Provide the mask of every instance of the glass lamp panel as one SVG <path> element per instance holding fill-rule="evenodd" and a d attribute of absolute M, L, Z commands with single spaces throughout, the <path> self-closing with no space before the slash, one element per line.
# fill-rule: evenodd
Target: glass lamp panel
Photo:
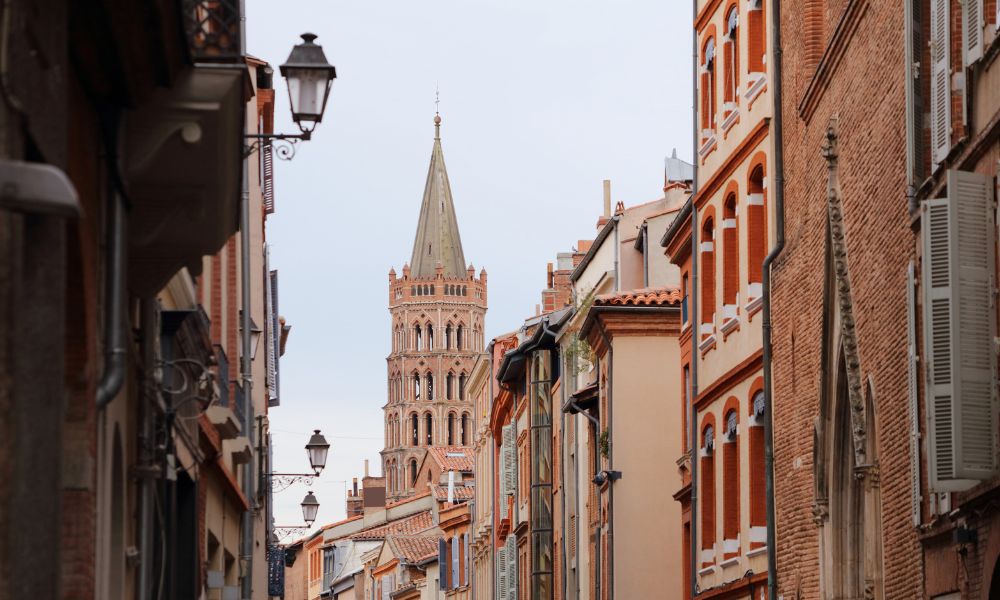
<path fill-rule="evenodd" d="M 311 467 L 316 471 L 321 471 L 325 466 L 329 449 L 321 447 L 317 448 L 315 447 L 308 450 Z"/>
<path fill-rule="evenodd" d="M 317 122 L 321 119 L 328 83 L 325 71 L 301 68 L 289 68 L 286 73 L 293 119 L 297 122 Z"/>

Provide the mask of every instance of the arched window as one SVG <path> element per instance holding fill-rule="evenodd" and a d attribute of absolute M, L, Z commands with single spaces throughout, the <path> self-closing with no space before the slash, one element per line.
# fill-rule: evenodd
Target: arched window
<path fill-rule="evenodd" d="M 455 417 L 454 413 L 448 413 L 447 430 L 447 445 L 454 445 Z"/>
<path fill-rule="evenodd" d="M 413 332 L 414 330 L 414 350 L 420 351 L 422 348 L 422 334 L 421 329 L 419 325 L 414 325 Z"/>
<path fill-rule="evenodd" d="M 712 325 L 715 319 L 715 295 L 716 285 L 714 241 L 714 222 L 710 216 L 703 222 L 700 244 L 701 253 L 700 276 L 702 288 L 702 293 L 700 310 L 702 323 L 706 325 L 701 332 L 703 336 L 712 334 Z"/>
<path fill-rule="evenodd" d="M 463 413 L 461 419 L 461 444 L 465 446 L 469 445 L 469 439 L 468 435 L 469 431 L 469 417 L 468 413 Z"/>
<path fill-rule="evenodd" d="M 466 383 L 467 377 L 465 373 L 462 373 L 459 377 L 459 390 L 458 394 L 459 400 L 466 400 L 465 393 Z"/>
<path fill-rule="evenodd" d="M 723 275 L 723 318 L 727 320 L 737 318 L 736 307 L 738 303 L 738 294 L 740 277 L 739 250 L 738 215 L 737 194 L 734 189 L 725 199 L 723 210 Z"/>
<path fill-rule="evenodd" d="M 762 292 L 761 286 L 763 265 L 767 252 L 767 226 L 765 169 L 763 164 L 758 164 L 751 172 L 748 182 L 747 219 L 748 235 L 748 293 L 749 299 L 761 297 Z"/>
<path fill-rule="evenodd" d="M 766 18 L 764 7 L 764 0 L 750 0 L 748 12 L 748 73 L 765 73 L 766 35 Z"/>
<path fill-rule="evenodd" d="M 740 528 L 740 472 L 739 467 L 738 408 L 733 406 L 727 413 L 725 419 L 725 440 L 723 444 L 723 475 L 724 497 L 723 532 L 724 558 L 728 559 L 738 554 L 740 550 L 739 532 Z"/>
<path fill-rule="evenodd" d="M 434 348 L 434 329 L 432 324 L 428 323 L 426 326 L 427 344 L 427 349 L 432 351 Z"/>
<path fill-rule="evenodd" d="M 431 413 L 426 413 L 424 418 L 425 420 L 425 435 L 426 445 L 433 445 L 433 421 Z"/>
<path fill-rule="evenodd" d="M 703 555 L 702 567 L 715 563 L 714 556 L 716 533 L 715 513 L 716 515 L 714 445 L 714 427 L 711 423 L 703 427 L 702 435 L 701 461 L 699 475 L 701 482 L 701 530 Z M 710 556 L 711 560 L 704 560 Z"/>
<path fill-rule="evenodd" d="M 417 472 L 417 462 L 415 458 L 410 460 L 410 485 L 415 488 L 416 484 Z"/>
<path fill-rule="evenodd" d="M 411 445 L 415 447 L 419 445 L 418 428 L 418 417 L 415 413 L 411 415 L 411 423 L 412 443 Z"/>
<path fill-rule="evenodd" d="M 463 350 L 464 340 L 464 326 L 461 324 L 459 324 L 456 331 L 456 350 Z"/>
<path fill-rule="evenodd" d="M 714 38 L 709 37 L 703 46 L 702 57 L 701 90 L 701 123 L 705 138 L 709 137 L 709 132 L 715 129 L 716 123 L 716 76 L 715 57 L 716 51 Z"/>
<path fill-rule="evenodd" d="M 414 373 L 412 377 L 413 385 L 413 401 L 419 401 L 421 396 L 421 380 L 419 374 Z"/>
<path fill-rule="evenodd" d="M 751 416 L 748 430 L 749 458 L 750 471 L 749 476 L 750 525 L 751 529 L 750 542 L 750 549 L 760 548 L 766 546 L 766 538 L 753 532 L 763 532 L 766 525 L 766 482 L 764 452 L 764 417 L 766 408 L 765 397 L 763 391 L 758 391 L 752 395 L 751 406 Z"/>
<path fill-rule="evenodd" d="M 445 334 L 445 340 L 447 350 L 452 350 L 452 338 L 453 328 L 451 323 L 448 323 L 446 327 Z"/>
<path fill-rule="evenodd" d="M 451 372 L 449 372 L 446 377 L 446 389 L 445 391 L 447 400 L 453 400 L 454 382 L 454 374 Z"/>
<path fill-rule="evenodd" d="M 725 73 L 724 92 L 724 100 L 727 104 L 726 113 L 734 109 L 738 101 L 739 87 L 739 33 L 738 29 L 739 15 L 737 5 L 732 5 L 726 19 L 726 41 L 724 47 L 724 69 Z"/>
<path fill-rule="evenodd" d="M 425 377 L 427 384 L 426 383 L 427 399 L 429 401 L 434 401 L 434 378 L 432 373 L 428 372 Z"/>

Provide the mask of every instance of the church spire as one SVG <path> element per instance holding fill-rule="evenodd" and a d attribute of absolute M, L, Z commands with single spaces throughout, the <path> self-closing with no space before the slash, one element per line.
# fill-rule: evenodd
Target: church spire
<path fill-rule="evenodd" d="M 444 161 L 440 138 L 441 117 L 437 113 L 434 118 L 435 134 L 433 149 L 410 264 L 413 278 L 434 278 L 438 264 L 442 265 L 444 276 L 448 278 L 462 278 L 466 276 L 466 267 L 450 186 Z"/>

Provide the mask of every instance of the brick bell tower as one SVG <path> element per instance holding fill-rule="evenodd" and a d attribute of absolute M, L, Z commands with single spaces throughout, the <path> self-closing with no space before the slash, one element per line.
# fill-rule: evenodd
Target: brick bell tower
<path fill-rule="evenodd" d="M 388 401 L 383 407 L 385 419 L 385 448 L 381 453 L 389 502 L 427 491 L 427 481 L 413 481 L 429 447 L 468 447 L 472 442 L 473 405 L 466 388 L 476 358 L 484 347 L 484 320 L 487 309 L 487 273 L 482 269 L 477 280 L 473 265 L 466 265 L 440 139 L 441 116 L 436 115 L 432 154 L 410 263 L 403 267 L 402 277 L 398 277 L 394 269 L 389 272 L 389 304 L 392 337 L 391 354 L 387 357 Z"/>

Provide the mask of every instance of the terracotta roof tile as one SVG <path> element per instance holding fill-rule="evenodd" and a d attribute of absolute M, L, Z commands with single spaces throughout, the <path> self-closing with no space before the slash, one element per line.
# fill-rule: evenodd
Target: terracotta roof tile
<path fill-rule="evenodd" d="M 470 500 L 474 498 L 475 489 L 473 487 L 469 487 L 462 485 L 455 485 L 455 500 Z M 448 497 L 448 485 L 435 485 L 433 488 L 433 492 L 436 500 L 441 501 L 446 501 Z"/>
<path fill-rule="evenodd" d="M 396 557 L 407 562 L 413 563 L 417 563 L 429 558 L 436 557 L 438 553 L 438 541 L 441 535 L 433 534 L 431 535 L 395 535 L 389 536 L 386 540 Z"/>
<path fill-rule="evenodd" d="M 597 296 L 594 301 L 594 305 L 603 306 L 661 306 L 679 303 L 682 299 L 681 293 L 678 288 L 647 288 Z"/>
<path fill-rule="evenodd" d="M 365 529 L 348 537 L 352 540 L 381 540 L 391 535 L 408 534 L 416 534 L 430 529 L 434 526 L 432 520 L 430 511 L 425 511 L 378 526 Z"/>
<path fill-rule="evenodd" d="M 433 447 L 429 448 L 428 453 L 436 463 L 440 466 L 443 471 L 455 471 L 472 472 L 474 467 L 473 449 L 460 446 L 444 446 L 442 447 Z"/>

